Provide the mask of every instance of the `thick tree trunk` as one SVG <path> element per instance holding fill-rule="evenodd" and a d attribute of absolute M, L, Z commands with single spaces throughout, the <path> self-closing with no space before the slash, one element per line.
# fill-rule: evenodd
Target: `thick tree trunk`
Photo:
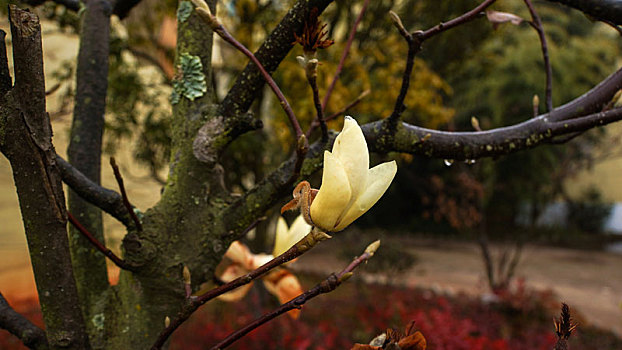
<path fill-rule="evenodd" d="M 48 115 L 45 110 L 45 92 L 40 25 L 36 15 L 10 6 L 10 18 L 14 52 L 15 86 L 1 98 L 0 131 L 0 150 L 10 160 L 16 186 L 41 306 L 46 327 L 46 333 L 50 349 L 90 349 L 85 326 L 78 303 L 78 297 L 72 269 L 67 236 L 65 200 L 62 188 L 60 175 L 55 163 L 56 155 L 51 142 L 51 127 Z"/>
<path fill-rule="evenodd" d="M 179 23 L 178 32 L 178 63 L 183 54 L 200 57 L 207 90 L 192 101 L 183 96 L 173 107 L 172 140 L 172 154 L 169 177 L 160 202 L 144 214 L 142 232 L 131 232 L 124 238 L 123 245 L 126 261 L 136 268 L 134 272 L 122 271 L 118 286 L 112 288 L 106 319 L 111 319 L 107 349 L 149 349 L 164 326 L 165 316 L 173 318 L 182 307 L 185 293 L 183 285 L 182 270 L 184 265 L 188 266 L 195 284 L 211 279 L 215 267 L 224 253 L 230 240 L 223 238 L 222 223 L 220 211 L 230 200 L 229 193 L 224 190 L 221 166 L 215 163 L 206 164 L 198 161 L 193 152 L 193 139 L 199 129 L 205 122 L 209 122 L 214 130 L 225 130 L 222 118 L 215 114 L 214 93 L 210 84 L 212 71 L 211 64 L 212 31 L 193 10 L 189 18 Z M 214 145 L 214 149 L 217 153 L 219 145 Z"/>
<path fill-rule="evenodd" d="M 67 151 L 68 161 L 96 184 L 100 184 L 102 139 L 104 128 L 104 117 L 107 91 L 110 19 L 112 5 L 109 0 L 88 0 L 82 18 L 77 70 L 76 94 L 70 141 Z M 105 257 L 72 226 L 69 231 L 71 252 L 81 305 L 85 319 L 92 322 L 87 322 L 92 345 L 100 349 L 103 345 L 101 322 L 102 318 L 102 297 L 108 286 L 108 281 Z M 88 203 L 71 189 L 68 194 L 69 212 L 100 241 L 104 241 L 102 213 L 100 209 Z"/>

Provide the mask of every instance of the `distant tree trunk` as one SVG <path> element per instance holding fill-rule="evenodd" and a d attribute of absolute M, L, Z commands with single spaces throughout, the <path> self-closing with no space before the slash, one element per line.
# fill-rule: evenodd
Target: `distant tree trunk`
<path fill-rule="evenodd" d="M 112 6 L 109 0 L 87 0 L 81 23 L 80 46 L 78 57 L 75 105 L 69 144 L 67 151 L 68 161 L 96 184 L 100 184 L 101 172 L 101 156 L 108 77 L 109 35 Z M 94 316 L 102 313 L 102 294 L 108 289 L 108 281 L 105 257 L 78 232 L 73 226 L 69 228 L 70 245 L 81 305 L 85 319 L 92 321 Z M 68 190 L 68 209 L 76 219 L 93 234 L 99 241 L 104 242 L 102 214 L 100 209 L 87 202 L 73 191 Z M 87 322 L 93 345 L 97 348 L 101 346 L 103 333 L 97 329 L 96 322 Z"/>

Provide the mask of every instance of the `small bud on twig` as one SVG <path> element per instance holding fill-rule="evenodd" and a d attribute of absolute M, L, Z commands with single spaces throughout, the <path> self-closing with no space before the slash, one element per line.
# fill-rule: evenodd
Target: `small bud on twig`
<path fill-rule="evenodd" d="M 389 13 L 391 20 L 393 24 L 404 38 L 408 38 L 411 36 L 405 28 L 400 18 L 395 12 L 391 11 L 389 11 Z"/>
<path fill-rule="evenodd" d="M 479 123 L 478 119 L 474 116 L 472 116 L 471 119 L 471 124 L 473 128 L 477 131 L 482 131 L 482 130 Z"/>
<path fill-rule="evenodd" d="M 191 275 L 188 267 L 184 265 L 182 273 L 185 285 L 186 284 L 191 284 Z"/>
<path fill-rule="evenodd" d="M 539 96 L 536 94 L 534 94 L 532 101 L 533 111 L 534 117 L 538 115 L 539 113 L 539 105 L 540 101 L 539 100 Z"/>
<path fill-rule="evenodd" d="M 192 294 L 191 279 L 191 275 L 188 267 L 184 265 L 182 272 L 184 283 L 186 298 L 190 298 Z"/>
<path fill-rule="evenodd" d="M 342 283 L 346 281 L 352 277 L 353 276 L 353 272 L 348 272 L 339 278 L 339 282 Z"/>
<path fill-rule="evenodd" d="M 379 247 L 381 242 L 380 240 L 377 240 L 372 243 L 366 248 L 365 252 L 373 256 Z"/>
<path fill-rule="evenodd" d="M 303 238 L 295 245 L 300 252 L 304 252 L 310 249 L 314 246 L 319 242 L 332 238 L 333 237 L 324 232 L 319 230 L 315 226 L 308 235 Z"/>

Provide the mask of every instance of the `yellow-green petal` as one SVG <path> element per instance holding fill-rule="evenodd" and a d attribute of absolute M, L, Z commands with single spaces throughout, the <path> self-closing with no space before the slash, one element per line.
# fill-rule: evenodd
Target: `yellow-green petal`
<path fill-rule="evenodd" d="M 311 231 L 311 226 L 307 224 L 301 214 L 292 224 L 292 226 L 288 229 L 286 222 L 282 217 L 279 217 L 277 224 L 274 247 L 272 255 L 275 256 L 279 256 L 290 248 Z"/>
<path fill-rule="evenodd" d="M 311 218 L 316 226 L 326 231 L 332 231 L 335 226 L 338 219 L 342 215 L 350 201 L 351 195 L 351 191 L 345 169 L 339 160 L 334 155 L 327 151 L 324 152 L 324 167 L 321 187 L 311 206 L 310 210 Z"/>
<path fill-rule="evenodd" d="M 386 191 L 391 183 L 396 173 L 397 169 L 396 162 L 394 161 L 383 163 L 373 168 L 368 170 L 368 180 L 365 189 L 348 209 L 336 228 L 335 231 L 340 231 L 344 229 L 371 208 L 382 196 Z"/>
<path fill-rule="evenodd" d="M 347 115 L 344 121 L 344 126 L 340 134 L 336 138 L 333 147 L 332 153 L 342 164 L 346 172 L 350 186 L 352 199 L 356 199 L 364 189 L 367 179 L 369 167 L 369 155 L 366 141 L 361 129 L 355 119 Z"/>

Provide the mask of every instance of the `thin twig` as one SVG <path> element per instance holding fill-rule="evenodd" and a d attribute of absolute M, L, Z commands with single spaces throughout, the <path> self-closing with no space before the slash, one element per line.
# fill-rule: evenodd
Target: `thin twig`
<path fill-rule="evenodd" d="M 497 0 L 486 0 L 475 8 L 445 23 L 441 23 L 425 31 L 417 31 L 410 33 L 405 29 L 399 17 L 394 12 L 390 12 L 391 17 L 394 24 L 408 43 L 408 52 L 406 65 L 402 80 L 402 85 L 392 113 L 387 120 L 390 126 L 395 126 L 404 110 L 405 110 L 404 101 L 409 88 L 411 75 L 414 64 L 414 56 L 421 50 L 421 46 L 424 41 L 434 36 L 457 26 L 461 25 L 474 19 L 481 14 L 483 10 L 493 4 Z"/>
<path fill-rule="evenodd" d="M 128 213 L 123 203 L 122 195 L 112 190 L 105 188 L 94 182 L 87 177 L 77 169 L 58 155 L 56 157 L 56 164 L 61 174 L 63 181 L 82 198 L 106 212 L 118 220 L 130 229 L 134 227 L 134 222 Z"/>
<path fill-rule="evenodd" d="M 138 230 L 138 231 L 142 231 L 142 225 L 134 210 L 134 208 L 129 201 L 124 185 L 123 179 L 114 157 L 110 157 L 110 164 L 113 170 L 115 178 L 118 183 L 121 193 L 124 205 L 128 211 L 134 222 Z"/>
<path fill-rule="evenodd" d="M 80 223 L 71 213 L 67 212 L 68 219 L 71 224 L 101 252 L 107 257 L 116 265 L 122 269 L 127 270 L 133 269 L 122 259 L 116 256 L 111 250 L 107 248 L 100 242 L 82 225 Z"/>
<path fill-rule="evenodd" d="M 422 42 L 428 39 L 433 36 L 463 24 L 472 20 L 479 16 L 485 9 L 493 4 L 497 0 L 486 0 L 473 9 L 447 22 L 439 24 L 423 32 L 420 38 Z"/>
<path fill-rule="evenodd" d="M 540 40 L 546 74 L 546 86 L 545 97 L 547 112 L 553 111 L 552 94 L 552 69 L 549 56 L 547 42 L 540 17 L 535 10 L 530 0 L 523 0 L 528 8 L 532 18 L 530 24 L 537 32 Z"/>
<path fill-rule="evenodd" d="M 327 122 L 336 118 L 343 114 L 350 109 L 357 105 L 361 102 L 363 98 L 370 94 L 371 90 L 369 89 L 364 91 L 354 100 L 347 105 L 343 107 L 338 111 L 334 113 L 329 116 L 324 118 L 324 121 Z M 306 135 L 308 139 L 315 129 L 320 125 L 318 120 L 314 120 L 307 131 Z"/>
<path fill-rule="evenodd" d="M 391 11 L 390 14 L 394 24 L 402 36 L 406 41 L 408 46 L 408 50 L 406 64 L 403 74 L 402 83 L 399 94 L 396 100 L 394 108 L 391 115 L 389 117 L 389 122 L 392 126 L 396 126 L 399 119 L 405 108 L 404 101 L 408 92 L 414 63 L 415 56 L 421 49 L 421 42 L 419 38 L 422 34 L 421 30 L 412 34 L 405 29 L 398 15 Z"/>
<path fill-rule="evenodd" d="M 161 332 L 151 349 L 156 350 L 160 349 L 175 330 L 184 322 L 201 306 L 207 302 L 225 293 L 249 283 L 275 268 L 302 255 L 309 250 L 319 242 L 331 237 L 323 233 L 314 230 L 303 238 L 295 245 L 282 254 L 256 269 L 232 281 L 215 288 L 198 296 L 187 298 L 186 303 L 173 321 L 166 327 Z"/>
<path fill-rule="evenodd" d="M 352 26 L 350 33 L 343 52 L 336 70 L 332 81 L 327 90 L 322 103 L 322 109 L 325 110 L 333 91 L 336 84 L 338 80 L 345 63 L 347 57 L 351 48 L 358 27 L 361 21 L 370 1 L 369 0 L 365 0 L 362 7 L 360 12 Z"/>
<path fill-rule="evenodd" d="M 250 332 L 262 325 L 291 310 L 297 309 L 301 309 L 306 302 L 321 294 L 332 292 L 342 283 L 352 276 L 353 270 L 372 257 L 374 253 L 366 250 L 362 255 L 354 259 L 347 267 L 337 274 L 331 274 L 324 280 L 308 290 L 291 300 L 283 304 L 274 310 L 265 314 L 238 330 L 232 333 L 211 348 L 213 350 L 224 349 Z"/>
<path fill-rule="evenodd" d="M 211 11 L 204 0 L 193 0 L 193 3 L 197 6 L 196 10 L 212 29 L 216 33 L 224 40 L 229 43 L 249 58 L 257 67 L 269 86 L 277 97 L 281 106 L 285 112 L 295 133 L 296 139 L 296 165 L 289 182 L 293 183 L 298 178 L 305 157 L 309 147 L 307 139 L 300 125 L 298 120 L 286 98 L 274 80 L 254 54 L 232 36 L 220 22 L 216 16 L 212 15 Z"/>
<path fill-rule="evenodd" d="M 328 131 L 324 117 L 322 103 L 321 105 L 317 83 L 317 60 L 312 60 L 307 62 L 307 66 L 305 69 L 306 77 L 312 91 L 314 104 L 317 114 L 316 119 L 320 125 L 321 131 L 321 141 L 324 142 L 328 141 Z"/>
<path fill-rule="evenodd" d="M 296 136 L 297 140 L 304 135 L 296 116 L 286 98 L 276 83 L 260 62 L 251 51 L 233 37 L 214 15 L 213 16 L 207 6 L 203 1 L 204 6 L 195 1 L 195 5 L 200 5 L 196 8 L 202 19 L 203 19 L 209 24 L 213 31 L 219 35 L 224 40 L 237 49 L 251 60 L 257 67 L 266 81 L 266 82 L 278 98 L 279 102 L 289 119 Z"/>

